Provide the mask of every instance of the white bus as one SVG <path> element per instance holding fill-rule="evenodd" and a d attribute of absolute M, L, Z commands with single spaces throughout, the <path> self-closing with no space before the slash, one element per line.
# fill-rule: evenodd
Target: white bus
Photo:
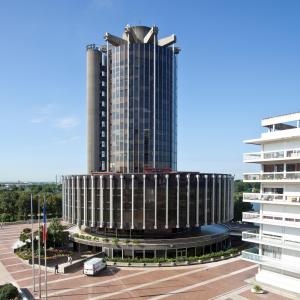
<path fill-rule="evenodd" d="M 94 275 L 100 271 L 104 269 L 106 269 L 107 266 L 105 260 L 102 258 L 92 258 L 84 263 L 84 268 L 83 273 L 86 275 Z"/>

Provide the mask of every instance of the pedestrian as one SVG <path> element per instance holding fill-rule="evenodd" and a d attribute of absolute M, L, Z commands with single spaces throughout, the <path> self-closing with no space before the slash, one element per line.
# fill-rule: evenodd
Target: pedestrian
<path fill-rule="evenodd" d="M 55 270 L 55 274 L 58 274 L 58 270 L 59 268 L 58 264 L 55 264 L 55 268 L 54 266 Z"/>
<path fill-rule="evenodd" d="M 72 262 L 72 256 L 70 256 L 70 262 L 69 260 L 71 266 Z"/>

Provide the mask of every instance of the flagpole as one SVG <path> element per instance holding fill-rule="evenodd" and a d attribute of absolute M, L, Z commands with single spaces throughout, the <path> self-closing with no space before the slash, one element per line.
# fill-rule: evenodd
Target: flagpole
<path fill-rule="evenodd" d="M 31 235 L 32 251 L 32 272 L 33 282 L 33 286 L 34 292 L 36 292 L 35 283 L 35 269 L 34 252 L 34 240 L 33 223 L 33 197 L 31 193 L 31 229 L 32 237 Z"/>
<path fill-rule="evenodd" d="M 47 226 L 46 209 L 46 202 L 45 193 L 44 196 L 44 207 L 43 214 L 44 222 L 43 226 L 44 226 L 43 230 L 44 248 L 44 253 L 45 271 L 45 299 L 47 300 L 47 250 L 46 252 L 47 244 Z"/>
<path fill-rule="evenodd" d="M 39 299 L 41 299 L 41 260 L 40 251 L 41 253 L 40 244 L 41 237 L 40 232 L 40 195 L 38 195 L 38 256 L 39 272 Z"/>

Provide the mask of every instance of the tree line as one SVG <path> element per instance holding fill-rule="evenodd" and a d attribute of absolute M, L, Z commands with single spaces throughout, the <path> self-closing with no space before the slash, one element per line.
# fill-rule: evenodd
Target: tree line
<path fill-rule="evenodd" d="M 21 220 L 26 220 L 31 218 L 31 193 L 33 196 L 33 210 L 34 218 L 38 218 L 38 197 L 40 197 L 41 209 L 42 211 L 43 201 L 44 194 L 46 199 L 47 213 L 48 218 L 51 217 L 56 217 L 60 218 L 62 214 L 62 210 L 61 206 L 62 200 L 61 189 L 61 185 L 53 184 L 33 184 L 35 185 L 19 186 L 11 186 L 7 187 L 3 185 L 0 188 L 0 222 L 11 222 Z"/>

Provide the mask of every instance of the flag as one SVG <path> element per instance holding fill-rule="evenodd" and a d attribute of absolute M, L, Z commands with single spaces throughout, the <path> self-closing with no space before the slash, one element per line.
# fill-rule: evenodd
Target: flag
<path fill-rule="evenodd" d="M 42 229 L 43 241 L 44 243 L 47 239 L 47 227 L 46 212 L 46 201 L 44 201 L 43 210 L 43 227 Z"/>

